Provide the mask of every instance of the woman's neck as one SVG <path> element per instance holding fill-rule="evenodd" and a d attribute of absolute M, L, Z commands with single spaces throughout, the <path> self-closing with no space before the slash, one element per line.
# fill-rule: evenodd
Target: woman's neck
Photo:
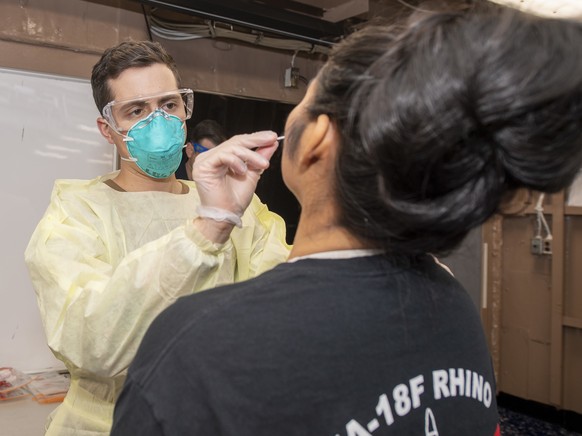
<path fill-rule="evenodd" d="M 302 214 L 297 229 L 289 259 L 306 256 L 317 253 L 332 251 L 376 248 L 362 241 L 346 229 L 336 224 L 332 221 L 314 220 L 305 219 Z"/>

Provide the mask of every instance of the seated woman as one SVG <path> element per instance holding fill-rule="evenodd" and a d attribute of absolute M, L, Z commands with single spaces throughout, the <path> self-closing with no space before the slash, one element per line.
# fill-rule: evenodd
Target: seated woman
<path fill-rule="evenodd" d="M 538 18 L 500 6 L 479 3 L 460 11 L 416 12 L 405 24 L 364 28 L 339 44 L 287 121 L 281 168 L 285 182 L 301 204 L 301 216 L 289 261 L 252 280 L 181 298 L 157 318 L 140 347 L 115 410 L 113 435 L 351 435 L 499 435 L 494 373 L 477 309 L 465 290 L 432 256 L 452 251 L 470 231 L 495 213 L 503 199 L 520 187 L 555 193 L 570 184 L 582 163 L 582 23 Z M 194 166 L 195 181 L 198 165 L 216 164 L 212 150 L 198 157 Z"/>

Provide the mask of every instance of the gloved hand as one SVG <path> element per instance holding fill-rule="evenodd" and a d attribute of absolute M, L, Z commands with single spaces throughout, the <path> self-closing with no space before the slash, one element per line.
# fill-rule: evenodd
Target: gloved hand
<path fill-rule="evenodd" d="M 240 217 L 249 205 L 261 174 L 269 165 L 269 160 L 277 149 L 278 145 L 276 133 L 271 131 L 262 131 L 251 134 L 237 135 L 208 151 L 198 155 L 194 163 L 192 174 L 193 179 L 196 183 L 201 202 L 202 208 L 214 208 L 230 212 Z"/>

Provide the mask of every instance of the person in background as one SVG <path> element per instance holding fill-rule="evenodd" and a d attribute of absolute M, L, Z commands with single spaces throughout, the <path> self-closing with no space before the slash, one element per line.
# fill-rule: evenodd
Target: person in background
<path fill-rule="evenodd" d="M 461 9 L 429 12 L 425 7 L 405 21 L 389 26 L 373 26 L 354 33 L 338 45 L 286 122 L 282 159 L 282 177 L 301 205 L 301 216 L 289 261 L 251 280 L 179 299 L 152 323 L 133 362 L 115 410 L 112 435 L 349 435 L 452 435 L 491 436 L 500 434 L 494 374 L 478 311 L 467 292 L 432 256 L 452 251 L 472 229 L 486 221 L 515 190 L 525 188 L 553 193 L 569 186 L 582 164 L 582 23 L 538 18 L 495 4 L 476 2 Z M 212 158 L 213 149 L 199 156 L 194 165 L 194 180 Z"/>
<path fill-rule="evenodd" d="M 91 81 L 95 101 L 101 115 L 97 121 L 100 132 L 117 150 L 121 159 L 119 170 L 92 180 L 57 180 L 46 212 L 34 232 L 26 249 L 25 258 L 36 294 L 49 347 L 58 359 L 63 361 L 71 376 L 70 389 L 64 401 L 51 415 L 47 423 L 47 435 L 109 435 L 114 404 L 141 339 L 152 320 L 179 297 L 221 285 L 248 279 L 270 269 L 288 258 L 289 247 L 285 242 L 285 224 L 279 216 L 270 212 L 254 194 L 257 182 L 278 145 L 275 133 L 268 131 L 236 136 L 222 143 L 199 170 L 197 182 L 177 180 L 174 174 L 180 162 L 186 135 L 185 121 L 192 115 L 193 91 L 183 88 L 173 58 L 157 42 L 123 42 L 107 50 L 93 69 Z"/>
<path fill-rule="evenodd" d="M 199 154 L 209 150 L 224 142 L 227 138 L 219 123 L 214 120 L 208 119 L 199 122 L 192 130 L 190 133 L 190 141 L 187 142 L 184 151 L 187 157 L 187 161 L 185 163 L 185 170 L 188 179 L 192 181 L 192 168 L 194 161 Z"/>

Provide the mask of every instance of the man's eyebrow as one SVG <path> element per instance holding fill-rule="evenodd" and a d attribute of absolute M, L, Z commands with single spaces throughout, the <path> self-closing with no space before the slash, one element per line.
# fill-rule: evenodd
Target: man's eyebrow
<path fill-rule="evenodd" d="M 119 107 L 122 109 L 127 107 L 138 106 L 144 106 L 149 102 L 140 100 L 135 100 L 133 101 L 123 102 L 119 104 Z"/>
<path fill-rule="evenodd" d="M 178 101 L 182 99 L 181 95 L 178 93 L 174 94 L 168 95 L 165 96 L 162 96 L 156 99 L 157 104 L 160 105 L 161 103 L 165 103 L 169 101 Z"/>
<path fill-rule="evenodd" d="M 138 99 L 122 102 L 118 105 L 122 108 L 134 106 L 145 106 L 152 103 L 152 102 L 156 104 L 162 103 L 173 100 L 180 99 L 180 94 L 174 94 L 170 95 L 162 96 L 156 99 L 152 98 L 146 99 Z"/>

